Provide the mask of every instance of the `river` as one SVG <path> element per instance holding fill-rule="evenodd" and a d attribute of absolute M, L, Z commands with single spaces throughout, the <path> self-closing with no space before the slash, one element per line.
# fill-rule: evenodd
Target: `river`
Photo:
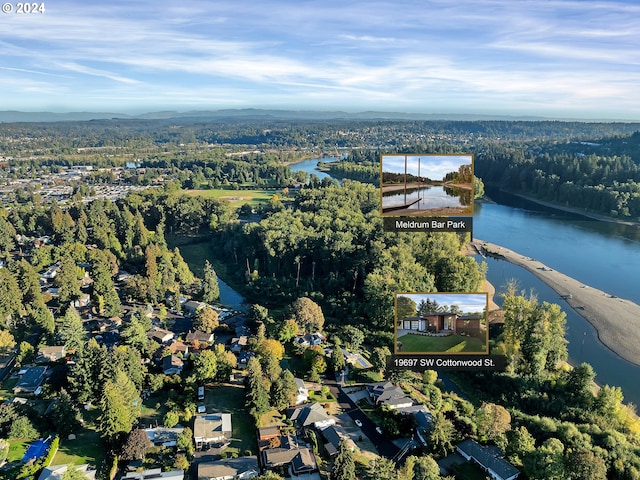
<path fill-rule="evenodd" d="M 335 178 L 340 183 L 341 179 L 333 177 L 329 173 L 321 171 L 317 169 L 317 164 L 320 162 L 329 163 L 334 162 L 340 159 L 339 157 L 323 157 L 321 158 L 315 158 L 309 159 L 289 165 L 289 167 L 292 172 L 303 171 L 308 173 L 309 175 L 314 174 L 321 180 L 325 178 Z"/>
<path fill-rule="evenodd" d="M 580 281 L 614 295 L 640 303 L 640 228 L 596 220 L 546 207 L 518 197 L 487 188 L 486 192 L 493 202 L 476 202 L 474 217 L 473 234 L 475 238 L 498 244 L 541 261 L 548 266 Z M 596 330 L 553 291 L 531 273 L 507 262 L 491 258 L 484 259 L 478 256 L 477 261 L 486 261 L 489 267 L 487 277 L 499 292 L 509 279 L 517 279 L 522 290 L 535 292 L 539 300 L 560 304 L 567 315 L 567 329 L 568 349 L 571 363 L 588 362 L 594 367 L 597 383 L 621 386 L 626 400 L 640 406 L 640 367 L 632 364 L 619 357 L 599 341 Z M 316 170 L 318 161 L 331 162 L 338 158 L 316 158 L 290 165 L 293 171 L 301 170 L 315 174 L 321 179 L 332 175 Z M 221 281 L 221 303 L 239 309 L 243 298 Z M 500 296 L 496 295 L 496 303 L 501 304 Z"/>
<path fill-rule="evenodd" d="M 599 221 L 545 207 L 521 198 L 488 189 L 487 192 L 491 199 L 500 203 L 476 203 L 473 230 L 474 237 L 503 246 L 541 261 L 550 267 L 598 289 L 640 303 L 640 292 L 637 287 L 640 283 L 640 228 Z M 532 274 L 521 268 L 501 260 L 477 257 L 477 261 L 486 261 L 488 265 L 487 279 L 500 291 L 509 279 L 516 279 L 522 290 L 534 291 L 540 301 L 559 303 L 567 315 L 567 329 L 568 349 L 571 363 L 588 362 L 594 367 L 597 383 L 622 386 L 626 401 L 638 405 L 640 401 L 640 367 L 632 364 L 619 357 L 600 342 L 595 328 L 570 307 L 551 289 Z M 496 303 L 501 304 L 501 299 L 496 295 Z"/>

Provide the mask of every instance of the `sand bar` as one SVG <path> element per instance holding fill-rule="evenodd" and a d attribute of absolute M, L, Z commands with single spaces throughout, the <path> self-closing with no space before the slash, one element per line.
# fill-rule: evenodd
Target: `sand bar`
<path fill-rule="evenodd" d="M 581 316 L 594 326 L 602 343 L 614 352 L 626 360 L 640 366 L 640 305 L 625 299 L 619 298 L 587 285 L 548 267 L 541 262 L 498 245 L 476 239 L 470 243 L 479 252 L 484 252 L 490 256 L 496 256 L 528 270 L 552 289 Z"/>

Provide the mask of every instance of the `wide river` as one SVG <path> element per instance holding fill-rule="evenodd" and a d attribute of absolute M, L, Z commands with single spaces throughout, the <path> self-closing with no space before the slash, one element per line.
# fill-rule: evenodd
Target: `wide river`
<path fill-rule="evenodd" d="M 640 303 L 640 228 L 599 221 L 541 206 L 533 202 L 487 188 L 487 193 L 495 203 L 476 203 L 473 230 L 474 237 L 501 245 L 542 262 L 554 269 L 608 293 Z M 638 405 L 640 401 L 640 367 L 625 361 L 602 344 L 598 339 L 596 330 L 561 299 L 555 292 L 526 270 L 501 260 L 477 257 L 477 261 L 486 261 L 489 266 L 487 277 L 499 292 L 509 279 L 516 279 L 522 290 L 535 292 L 540 301 L 559 303 L 567 314 L 567 335 L 570 360 L 572 364 L 588 362 L 595 368 L 597 383 L 622 386 L 626 401 Z M 501 305 L 501 298 L 496 294 L 496 302 Z"/>
<path fill-rule="evenodd" d="M 600 221 L 542 206 L 530 201 L 486 187 L 486 193 L 494 203 L 475 203 L 473 237 L 503 246 L 522 254 L 536 259 L 548 266 L 593 287 L 640 304 L 640 227 Z M 501 304 L 500 291 L 509 280 L 516 279 L 522 290 L 535 292 L 539 301 L 559 303 L 567 314 L 567 329 L 568 349 L 571 363 L 588 362 L 594 367 L 597 383 L 621 386 L 626 400 L 640 406 L 640 367 L 630 363 L 619 357 L 600 342 L 595 329 L 555 293 L 535 276 L 523 269 L 504 261 L 477 256 L 477 261 L 486 261 L 489 267 L 487 278 L 497 288 L 496 303 Z M 310 159 L 290 166 L 293 170 L 301 169 L 321 177 L 330 176 L 314 169 L 318 161 L 328 162 L 335 159 Z"/>

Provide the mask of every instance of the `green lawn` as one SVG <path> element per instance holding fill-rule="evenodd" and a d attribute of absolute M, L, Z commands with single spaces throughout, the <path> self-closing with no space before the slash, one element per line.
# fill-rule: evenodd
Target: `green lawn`
<path fill-rule="evenodd" d="M 97 431 L 89 429 L 84 429 L 77 433 L 76 440 L 65 440 L 60 442 L 60 446 L 52 461 L 52 465 L 71 464 L 77 465 L 88 464 L 99 467 L 106 455 L 106 450 Z"/>
<path fill-rule="evenodd" d="M 231 419 L 233 432 L 232 433 L 231 446 L 227 449 L 227 453 L 237 452 L 241 457 L 246 450 L 251 450 L 255 455 L 257 446 L 256 439 L 256 426 L 253 417 L 249 415 L 245 408 L 245 389 L 241 386 L 225 384 L 227 385 L 218 385 L 206 389 L 205 405 L 207 406 L 207 411 L 211 413 L 232 413 Z"/>
<path fill-rule="evenodd" d="M 457 335 L 452 335 L 444 337 L 436 337 L 410 334 L 398 338 L 398 342 L 403 343 L 402 353 L 412 352 L 421 353 L 445 352 L 452 353 L 486 353 L 486 343 L 476 338 Z"/>
<path fill-rule="evenodd" d="M 207 190 L 185 190 L 184 193 L 190 196 L 199 196 L 214 199 L 225 199 L 229 201 L 232 207 L 237 208 L 246 203 L 255 206 L 262 203 L 266 203 L 275 193 L 282 199 L 283 195 L 281 190 L 271 190 L 259 189 L 241 190 L 211 189 Z"/>
<path fill-rule="evenodd" d="M 9 450 L 7 460 L 9 462 L 14 461 L 21 460 L 25 453 L 28 446 L 33 440 L 9 440 Z"/>

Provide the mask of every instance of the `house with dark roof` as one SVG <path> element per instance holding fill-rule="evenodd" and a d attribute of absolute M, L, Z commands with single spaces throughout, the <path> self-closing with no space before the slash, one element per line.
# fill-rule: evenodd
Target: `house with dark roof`
<path fill-rule="evenodd" d="M 184 431 L 184 427 L 165 428 L 165 427 L 148 428 L 144 430 L 154 446 L 167 447 L 173 447 L 177 445 L 177 440 L 180 434 Z"/>
<path fill-rule="evenodd" d="M 398 323 L 398 328 L 406 330 L 423 331 L 429 331 L 435 333 L 466 333 L 470 335 L 478 335 L 483 329 L 480 318 L 465 316 L 461 316 L 452 312 L 435 312 L 417 316 L 408 317 L 401 319 Z"/>
<path fill-rule="evenodd" d="M 493 480 L 513 480 L 517 478 L 519 474 L 519 470 L 503 458 L 503 455 L 499 448 L 495 447 L 483 446 L 472 439 L 467 439 L 456 446 L 456 451 L 467 460 L 475 463 L 486 472 L 490 475 Z"/>
<path fill-rule="evenodd" d="M 197 471 L 197 476 L 198 480 L 225 480 L 248 479 L 258 477 L 260 471 L 256 456 L 247 456 L 245 457 L 231 458 L 214 461 L 202 461 L 198 464 Z"/>
<path fill-rule="evenodd" d="M 12 391 L 16 394 L 21 393 L 35 393 L 45 379 L 45 374 L 47 370 L 47 366 L 36 366 L 28 369 L 14 387 Z"/>
<path fill-rule="evenodd" d="M 163 374 L 168 375 L 180 374 L 184 366 L 184 363 L 181 358 L 176 355 L 170 355 L 163 358 Z"/>
<path fill-rule="evenodd" d="M 312 426 L 320 430 L 336 423 L 334 418 L 330 417 L 320 403 L 315 402 L 310 404 L 294 408 L 288 411 L 288 416 L 297 428 L 311 427 Z"/>
<path fill-rule="evenodd" d="M 172 332 L 158 327 L 154 327 L 147 332 L 147 337 L 158 342 L 162 344 L 170 342 L 174 338 L 175 334 Z"/>
<path fill-rule="evenodd" d="M 186 342 L 193 344 L 196 341 L 201 343 L 205 342 L 206 343 L 213 343 L 214 339 L 214 333 L 208 333 L 197 330 L 193 332 L 188 332 L 185 338 Z"/>
<path fill-rule="evenodd" d="M 379 382 L 373 384 L 367 385 L 367 390 L 371 399 L 379 406 L 386 406 L 391 409 L 400 409 L 410 407 L 414 404 L 413 399 L 407 396 L 401 388 L 392 384 L 391 382 Z"/>
<path fill-rule="evenodd" d="M 269 448 L 262 451 L 262 463 L 264 468 L 269 469 L 273 469 L 278 467 L 287 466 L 293 475 L 299 475 L 313 472 L 317 470 L 317 465 L 315 457 L 312 451 L 303 445 L 302 448 L 292 436 L 281 437 L 280 447 L 274 448 Z"/>

